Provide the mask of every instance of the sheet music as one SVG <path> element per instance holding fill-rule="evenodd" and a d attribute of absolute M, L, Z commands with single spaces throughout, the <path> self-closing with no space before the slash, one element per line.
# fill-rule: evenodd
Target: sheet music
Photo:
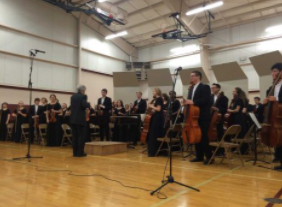
<path fill-rule="evenodd" d="M 254 113 L 249 113 L 249 115 L 251 118 L 254 124 L 256 125 L 257 129 L 261 129 L 262 127 L 260 123 L 258 121 Z"/>

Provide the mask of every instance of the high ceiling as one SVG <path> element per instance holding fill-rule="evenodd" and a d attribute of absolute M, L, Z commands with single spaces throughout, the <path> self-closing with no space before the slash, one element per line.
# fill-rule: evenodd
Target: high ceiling
<path fill-rule="evenodd" d="M 152 38 L 152 34 L 160 33 L 164 30 L 174 29 L 174 21 L 169 17 L 172 12 L 162 0 L 106 0 L 114 5 L 113 8 L 117 7 L 123 9 L 128 13 L 127 22 L 126 26 L 112 25 L 108 28 L 114 32 L 126 30 L 128 31 L 128 35 L 123 37 L 129 43 L 137 48 L 142 48 L 158 44 L 164 43 L 163 38 Z M 241 24 L 256 20 L 263 19 L 282 14 L 282 0 L 224 0 L 224 5 L 210 11 L 216 16 L 211 25 L 213 30 Z M 195 8 L 203 5 L 204 2 L 208 3 L 216 1 L 214 0 L 182 0 L 182 7 L 184 3 L 190 8 Z M 194 16 L 197 19 L 204 25 L 207 24 L 204 11 Z"/>

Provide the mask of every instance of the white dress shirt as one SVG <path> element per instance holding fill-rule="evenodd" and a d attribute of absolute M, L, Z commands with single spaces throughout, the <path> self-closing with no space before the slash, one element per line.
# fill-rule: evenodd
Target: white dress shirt
<path fill-rule="evenodd" d="M 104 104 L 105 97 L 104 99 L 102 96 L 101 100 L 101 104 Z"/>
<path fill-rule="evenodd" d="M 201 82 L 197 83 L 198 84 L 194 85 L 192 96 L 192 100 L 193 102 L 194 95 L 196 90 L 200 83 Z"/>
<path fill-rule="evenodd" d="M 278 102 L 279 99 L 279 94 L 282 83 L 282 81 L 281 81 L 275 86 L 274 95 L 276 98 Z"/>
<path fill-rule="evenodd" d="M 214 104 L 215 104 L 218 98 L 218 95 L 214 95 Z"/>
<path fill-rule="evenodd" d="M 35 116 L 37 114 L 38 110 L 38 105 L 35 105 Z"/>

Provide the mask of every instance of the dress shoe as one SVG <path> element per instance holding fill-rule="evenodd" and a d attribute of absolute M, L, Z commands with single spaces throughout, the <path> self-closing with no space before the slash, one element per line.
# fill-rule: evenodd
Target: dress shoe
<path fill-rule="evenodd" d="M 212 160 L 210 159 L 206 159 L 203 163 L 205 164 L 203 165 L 208 165 L 209 163 L 209 161 L 211 165 L 212 164 L 216 161 L 213 159 Z M 210 161 L 211 160 L 211 163 Z"/>
<path fill-rule="evenodd" d="M 85 153 L 83 155 L 79 155 L 76 157 L 86 157 L 88 155 Z"/>
<path fill-rule="evenodd" d="M 191 159 L 190 162 L 203 162 L 205 160 L 198 158 L 193 158 L 195 159 Z"/>

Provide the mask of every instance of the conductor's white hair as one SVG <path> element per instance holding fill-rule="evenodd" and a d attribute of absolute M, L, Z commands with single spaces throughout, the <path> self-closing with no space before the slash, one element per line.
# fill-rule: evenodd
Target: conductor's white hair
<path fill-rule="evenodd" d="M 85 89 L 87 88 L 83 85 L 78 85 L 77 88 L 78 93 L 79 92 L 87 90 Z"/>

